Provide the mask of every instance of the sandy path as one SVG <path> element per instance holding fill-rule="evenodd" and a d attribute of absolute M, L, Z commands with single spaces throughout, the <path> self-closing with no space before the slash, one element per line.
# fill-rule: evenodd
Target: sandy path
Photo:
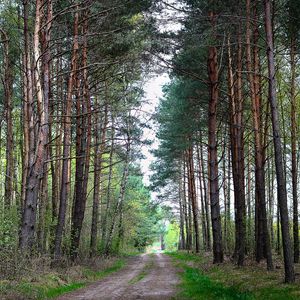
<path fill-rule="evenodd" d="M 176 292 L 176 286 L 179 281 L 174 268 L 169 257 L 162 254 L 156 254 L 152 255 L 143 255 L 130 259 L 126 267 L 120 271 L 84 288 L 62 296 L 56 299 L 59 300 L 74 300 L 78 299 L 85 300 L 97 300 L 120 299 L 124 300 L 133 299 L 144 299 L 148 300 L 155 299 L 172 299 Z"/>

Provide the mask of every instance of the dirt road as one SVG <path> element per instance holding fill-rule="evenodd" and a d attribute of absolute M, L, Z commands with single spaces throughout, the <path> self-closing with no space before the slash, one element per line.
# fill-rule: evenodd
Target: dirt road
<path fill-rule="evenodd" d="M 179 280 L 176 274 L 176 270 L 172 265 L 169 257 L 163 254 L 159 254 L 149 255 L 145 254 L 137 257 L 131 258 L 125 268 L 120 271 L 105 278 L 87 287 L 59 297 L 57 300 L 73 300 L 77 299 L 86 300 L 97 300 L 120 299 L 124 300 L 139 299 L 150 300 L 155 299 L 159 300 L 172 299 L 176 293 L 176 286 Z"/>

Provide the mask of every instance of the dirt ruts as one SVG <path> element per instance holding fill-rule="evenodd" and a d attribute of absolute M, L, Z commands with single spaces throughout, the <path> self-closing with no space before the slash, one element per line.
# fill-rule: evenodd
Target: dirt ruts
<path fill-rule="evenodd" d="M 80 299 L 85 300 L 97 300 L 120 299 L 124 300 L 133 299 L 145 299 L 147 300 L 158 299 L 162 300 L 167 299 L 173 299 L 177 291 L 176 286 L 179 281 L 178 277 L 169 257 L 163 254 L 157 253 L 159 254 L 145 254 L 130 259 L 126 267 L 120 271 L 109 276 L 84 288 L 59 297 L 57 300 L 76 300 Z"/>

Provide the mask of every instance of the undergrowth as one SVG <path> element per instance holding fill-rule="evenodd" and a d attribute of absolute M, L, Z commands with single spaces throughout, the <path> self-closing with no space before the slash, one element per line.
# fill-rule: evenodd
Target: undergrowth
<path fill-rule="evenodd" d="M 125 259 L 121 258 L 116 259 L 103 260 L 101 270 L 96 270 L 97 266 L 78 265 L 73 267 L 49 270 L 46 272 L 37 276 L 28 275 L 19 280 L 4 280 L 0 281 L 0 300 L 7 300 L 42 300 L 55 298 L 65 293 L 84 287 L 89 284 L 123 268 L 125 264 Z M 102 260 L 99 260 L 96 265 L 100 265 Z"/>

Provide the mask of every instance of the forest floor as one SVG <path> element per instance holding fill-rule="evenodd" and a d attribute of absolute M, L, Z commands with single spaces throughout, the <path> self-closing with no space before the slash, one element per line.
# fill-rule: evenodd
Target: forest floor
<path fill-rule="evenodd" d="M 295 284 L 286 284 L 283 282 L 284 276 L 284 271 L 282 259 L 274 256 L 274 263 L 275 269 L 267 272 L 265 263 L 258 264 L 251 259 L 246 259 L 245 266 L 239 267 L 233 264 L 229 256 L 226 258 L 224 263 L 216 265 L 212 263 L 212 253 L 202 253 L 198 255 L 185 252 L 174 252 L 172 253 L 166 253 L 172 258 L 174 266 L 180 270 L 180 279 L 179 291 L 175 298 L 179 300 L 185 299 L 208 300 L 220 299 L 225 300 L 292 300 L 300 299 L 300 264 L 295 264 L 296 278 Z"/>
<path fill-rule="evenodd" d="M 124 300 L 143 299 L 147 300 L 158 299 L 174 299 L 177 292 L 177 285 L 179 284 L 179 280 L 176 269 L 172 264 L 171 258 L 161 253 L 154 254 L 146 254 L 130 258 L 125 268 L 107 277 L 102 280 L 90 285 L 85 288 L 60 296 L 57 300 L 71 300 L 76 299 L 89 300 L 106 300 L 120 299 Z"/>

